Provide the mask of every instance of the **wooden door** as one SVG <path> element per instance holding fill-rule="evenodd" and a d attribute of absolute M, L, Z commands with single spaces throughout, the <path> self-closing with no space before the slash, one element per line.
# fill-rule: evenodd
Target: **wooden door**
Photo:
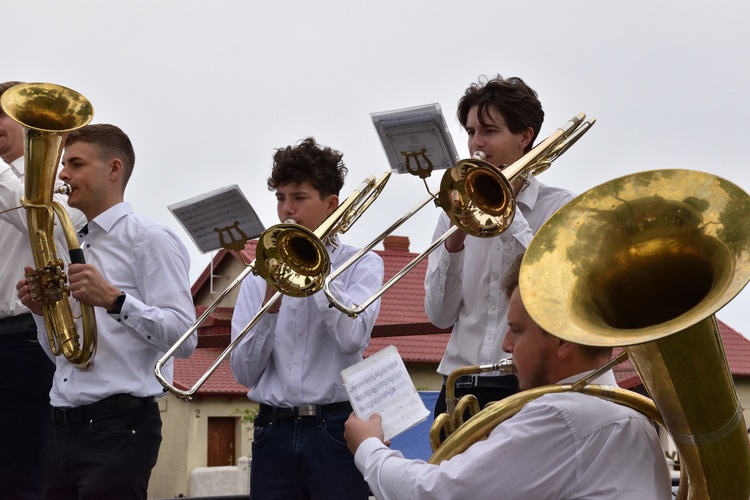
<path fill-rule="evenodd" d="M 235 465 L 235 437 L 236 417 L 208 417 L 208 424 L 207 466 L 222 466 Z"/>

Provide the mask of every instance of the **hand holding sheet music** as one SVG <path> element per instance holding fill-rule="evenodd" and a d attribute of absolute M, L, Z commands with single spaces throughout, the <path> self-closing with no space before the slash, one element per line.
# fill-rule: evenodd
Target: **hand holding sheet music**
<path fill-rule="evenodd" d="M 425 420 L 430 412 L 424 405 L 411 380 L 403 362 L 395 346 L 391 345 L 362 361 L 342 371 L 341 374 L 354 411 L 359 418 L 367 419 L 375 413 L 381 414 L 384 437 L 386 441 Z"/>

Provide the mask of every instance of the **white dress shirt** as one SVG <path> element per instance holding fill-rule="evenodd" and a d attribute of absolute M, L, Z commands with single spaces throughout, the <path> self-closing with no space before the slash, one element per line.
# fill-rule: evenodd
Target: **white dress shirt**
<path fill-rule="evenodd" d="M 88 234 L 82 237 L 85 262 L 96 267 L 111 284 L 127 294 L 120 315 L 109 315 L 104 308 L 94 307 L 98 329 L 97 350 L 91 367 L 86 370 L 78 370 L 63 355 L 53 357 L 49 349 L 44 321 L 41 316 L 34 315 L 39 331 L 39 341 L 56 364 L 53 386 L 50 393 L 52 407 L 69 407 L 92 403 L 112 395 L 124 393 L 139 397 L 163 396 L 163 388 L 154 375 L 154 368 L 157 361 L 188 329 L 195 322 L 195 311 L 189 281 L 189 256 L 187 250 L 175 233 L 170 229 L 133 213 L 130 203 L 122 202 L 104 212 L 88 223 Z M 177 357 L 188 358 L 197 344 L 197 337 L 186 342 L 176 353 Z M 165 364 L 163 373 L 167 380 L 172 380 L 173 360 Z"/>
<path fill-rule="evenodd" d="M 279 313 L 264 315 L 231 355 L 231 369 L 238 383 L 251 388 L 248 394 L 250 400 L 274 406 L 290 407 L 305 404 L 326 404 L 348 400 L 340 373 L 344 369 L 362 360 L 380 307 L 379 299 L 354 319 L 330 306 L 324 293 L 320 292 L 303 298 L 284 296 Z M 361 303 L 379 289 L 383 282 L 384 268 L 382 259 L 375 252 L 370 252 L 330 283 L 332 292 L 343 304 L 350 306 Z M 236 304 L 232 321 L 232 339 L 236 338 L 262 306 L 267 283 L 256 275 L 243 280 Z M 358 250 L 347 245 L 340 245 L 334 250 L 328 248 L 334 270 Z"/>
<path fill-rule="evenodd" d="M 0 222 L 0 238 L 3 255 L 0 261 L 0 319 L 31 312 L 21 302 L 16 293 L 16 283 L 24 277 L 24 266 L 35 267 L 28 235 L 26 211 L 22 208 L 12 210 L 21 205 L 21 199 L 24 194 L 24 157 L 20 157 L 9 165 L 0 160 Z M 53 199 L 68 209 L 73 226 L 78 229 L 85 224 L 85 217 L 80 211 L 67 207 L 66 197 L 58 194 Z M 67 248 L 60 226 L 56 223 L 55 232 L 59 258 L 67 261 Z"/>
<path fill-rule="evenodd" d="M 400 452 L 388 448 L 376 438 L 366 439 L 355 453 L 355 462 L 378 500 L 484 499 L 523 500 L 536 499 L 659 500 L 671 498 L 671 481 L 664 454 L 661 448 L 652 422 L 632 409 L 599 398 L 578 393 L 569 392 L 545 395 L 527 404 L 519 413 L 496 427 L 487 439 L 476 443 L 463 453 L 436 466 L 423 461 L 404 459 Z M 614 386 L 615 380 L 611 372 L 607 372 L 592 383 Z M 579 375 L 563 382 L 577 380 Z"/>
<path fill-rule="evenodd" d="M 569 191 L 541 184 L 534 176 L 530 176 L 528 186 L 522 190 L 517 199 L 517 209 L 512 224 L 504 233 L 492 238 L 466 237 L 464 248 L 461 252 L 449 253 L 443 244 L 429 255 L 425 281 L 425 312 L 430 321 L 439 328 L 453 327 L 448 345 L 437 372 L 447 376 L 455 369 L 465 366 L 493 363 L 510 356 L 502 350 L 503 335 L 506 329 L 509 303 L 502 290 L 502 279 L 514 259 L 527 248 L 534 234 L 551 215 L 574 197 Z M 433 241 L 450 228 L 450 219 L 442 212 L 434 234 Z"/>

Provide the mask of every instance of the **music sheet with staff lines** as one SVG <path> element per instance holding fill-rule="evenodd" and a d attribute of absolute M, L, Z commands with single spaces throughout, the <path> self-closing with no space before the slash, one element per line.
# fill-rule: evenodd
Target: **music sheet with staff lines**
<path fill-rule="evenodd" d="M 388 440 L 425 420 L 431 414 L 422 401 L 395 346 L 391 345 L 374 354 L 366 359 L 342 371 L 341 374 L 353 408 L 356 415 L 366 421 L 373 413 L 381 414 L 384 434 L 384 439 Z"/>

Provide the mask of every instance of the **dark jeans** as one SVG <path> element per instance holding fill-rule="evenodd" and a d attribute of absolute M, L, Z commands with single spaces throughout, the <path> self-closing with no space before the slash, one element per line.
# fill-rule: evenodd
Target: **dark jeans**
<path fill-rule="evenodd" d="M 250 498 L 256 500 L 343 500 L 368 499 L 369 487 L 355 465 L 353 456 L 348 449 L 343 435 L 344 424 L 351 411 L 344 411 L 320 416 L 280 418 L 274 423 L 268 418 L 261 415 L 256 419 L 252 449 Z"/>
<path fill-rule="evenodd" d="M 54 365 L 38 344 L 35 327 L 22 334 L 4 335 L 0 332 L 0 500 L 14 500 L 41 499 L 42 469 L 42 452 L 50 430 L 49 409 L 49 396 L 54 370 Z"/>
<path fill-rule="evenodd" d="M 161 442 L 161 419 L 157 403 L 153 402 L 143 407 L 124 410 L 94 418 L 89 421 L 65 425 L 58 423 L 53 425 L 45 462 L 45 499 L 50 500 L 76 499 L 81 500 L 127 500 L 146 499 L 148 484 L 152 469 L 156 463 Z"/>

